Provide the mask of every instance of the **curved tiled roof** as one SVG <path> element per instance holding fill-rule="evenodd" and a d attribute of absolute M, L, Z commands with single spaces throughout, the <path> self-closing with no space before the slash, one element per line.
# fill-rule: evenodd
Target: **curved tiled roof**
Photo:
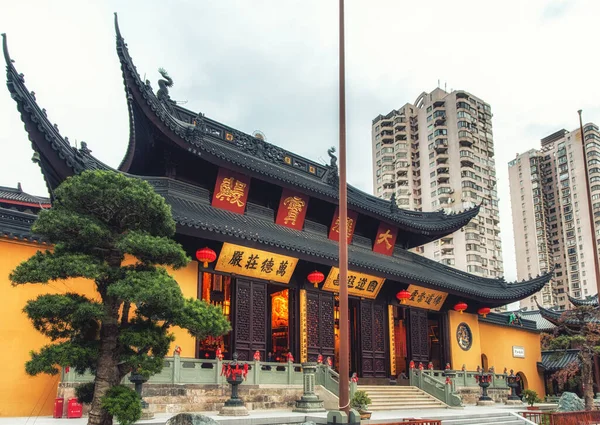
<path fill-rule="evenodd" d="M 36 219 L 37 215 L 18 211 L 12 209 L 0 208 L 0 236 L 15 239 L 27 240 L 31 241 L 42 242 L 42 238 L 31 233 L 31 227 Z"/>
<path fill-rule="evenodd" d="M 130 113 L 132 117 L 131 95 L 151 121 L 171 140 L 194 155 L 211 158 L 211 162 L 228 166 L 248 174 L 258 176 L 320 196 L 337 203 L 338 195 L 338 186 L 327 182 L 327 176 L 338 171 L 329 165 L 319 164 L 212 120 L 199 113 L 195 113 L 173 104 L 166 105 L 157 98 L 148 81 L 142 81 L 119 29 L 117 18 L 115 13 L 115 26 L 117 42 L 117 51 L 121 64 Z M 454 214 L 447 214 L 441 211 L 435 212 L 420 212 L 400 209 L 391 201 L 372 196 L 348 185 L 348 207 L 394 224 L 402 230 L 430 237 L 416 245 L 437 239 L 460 229 L 479 213 L 479 206 Z M 127 171 L 123 164 L 131 163 L 134 153 L 135 136 L 131 136 L 127 153 L 122 163 L 122 170 Z M 307 171 L 312 167 L 314 173 Z"/>
<path fill-rule="evenodd" d="M 568 298 L 571 303 L 575 306 L 598 306 L 598 296 L 597 294 L 595 295 L 590 295 L 583 299 L 572 298 L 569 294 Z"/>
<path fill-rule="evenodd" d="M 225 240 L 241 239 L 251 244 L 255 243 L 266 246 L 264 249 L 286 251 L 292 255 L 317 262 L 333 265 L 338 263 L 338 244 L 328 239 L 326 229 L 319 229 L 299 231 L 275 224 L 271 217 L 251 214 L 242 215 L 211 207 L 208 192 L 202 194 L 203 189 L 166 178 L 144 178 L 171 204 L 173 216 L 179 225 L 189 229 L 188 233 L 208 235 L 210 239 Z M 373 252 L 370 246 L 363 246 L 353 243 L 348 247 L 349 255 L 349 266 L 354 269 L 384 277 L 400 282 L 411 283 L 442 290 L 496 306 L 522 299 L 538 291 L 550 280 L 551 274 L 541 276 L 526 282 L 508 283 L 502 279 L 492 279 L 479 277 L 455 269 L 405 250 L 396 250 L 391 258 Z"/>
<path fill-rule="evenodd" d="M 581 363 L 578 356 L 580 351 L 577 349 L 567 349 L 565 350 L 550 350 L 541 352 L 542 356 L 542 364 L 545 370 L 551 372 L 557 371 L 563 369 L 571 363 L 576 362 L 579 366 Z"/>
<path fill-rule="evenodd" d="M 0 186 L 0 204 L 3 203 L 12 204 L 29 207 L 40 208 L 46 208 L 50 207 L 50 199 L 45 197 L 38 197 L 24 192 L 20 185 L 16 188 Z"/>

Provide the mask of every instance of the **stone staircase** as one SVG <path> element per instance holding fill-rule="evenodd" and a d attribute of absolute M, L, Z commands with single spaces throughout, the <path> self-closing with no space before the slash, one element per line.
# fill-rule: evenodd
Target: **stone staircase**
<path fill-rule="evenodd" d="M 373 411 L 392 410 L 413 409 L 445 408 L 448 407 L 444 403 L 416 387 L 408 386 L 359 385 L 356 389 L 366 391 L 372 402 L 368 407 L 368 410 Z"/>

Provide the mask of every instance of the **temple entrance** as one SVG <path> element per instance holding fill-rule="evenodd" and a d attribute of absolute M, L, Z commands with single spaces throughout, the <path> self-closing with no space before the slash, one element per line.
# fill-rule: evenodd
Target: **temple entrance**
<path fill-rule="evenodd" d="M 408 349 L 408 361 L 413 360 L 416 364 L 423 363 L 423 367 L 427 367 L 428 363 L 432 361 L 434 369 L 440 370 L 444 369 L 448 357 L 447 350 L 445 326 L 445 316 L 439 313 L 415 308 L 409 308 L 404 310 L 408 320 L 408 325 L 406 338 Z"/>
<path fill-rule="evenodd" d="M 393 318 L 394 322 L 393 327 L 395 346 L 395 358 L 396 372 L 398 377 L 408 377 L 407 341 L 407 319 L 405 315 L 407 310 L 398 306 L 393 306 Z"/>
<path fill-rule="evenodd" d="M 289 289 L 282 289 L 275 287 L 269 287 L 270 305 L 270 338 L 266 360 L 271 361 L 285 362 L 291 349 L 292 344 L 291 333 L 291 317 L 290 312 L 294 304 L 291 302 L 292 294 Z"/>
<path fill-rule="evenodd" d="M 231 277 L 212 273 L 200 272 L 197 298 L 201 299 L 222 309 L 224 315 L 231 321 Z M 219 348 L 226 359 L 231 359 L 231 333 L 217 338 L 210 337 L 202 341 L 196 341 L 196 358 L 206 358 L 215 359 L 216 349 Z"/>

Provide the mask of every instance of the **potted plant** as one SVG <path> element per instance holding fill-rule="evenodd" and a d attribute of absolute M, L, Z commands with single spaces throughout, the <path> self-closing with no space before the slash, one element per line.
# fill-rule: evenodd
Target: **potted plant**
<path fill-rule="evenodd" d="M 361 419 L 370 419 L 372 413 L 367 410 L 368 405 L 371 404 L 371 400 L 366 392 L 362 390 L 356 390 L 350 402 L 351 407 L 355 409 L 360 413 Z"/>
<path fill-rule="evenodd" d="M 533 408 L 534 403 L 543 401 L 538 397 L 538 396 L 537 392 L 533 390 L 527 389 L 525 389 L 522 393 L 523 398 L 528 405 L 529 405 L 527 409 L 530 410 L 535 410 L 534 406 Z"/>

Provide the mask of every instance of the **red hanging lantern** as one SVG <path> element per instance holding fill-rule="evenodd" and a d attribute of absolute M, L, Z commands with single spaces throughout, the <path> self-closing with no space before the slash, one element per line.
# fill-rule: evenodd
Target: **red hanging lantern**
<path fill-rule="evenodd" d="M 454 306 L 454 310 L 458 311 L 460 314 L 467 309 L 468 305 L 464 302 L 459 302 Z"/>
<path fill-rule="evenodd" d="M 410 292 L 409 292 L 405 289 L 404 289 L 400 291 L 395 295 L 401 304 L 405 304 L 406 302 L 411 296 Z"/>
<path fill-rule="evenodd" d="M 483 307 L 478 310 L 478 314 L 483 315 L 481 316 L 485 318 L 490 312 L 492 310 L 488 307 Z"/>
<path fill-rule="evenodd" d="M 207 267 L 209 262 L 210 263 L 216 260 L 217 256 L 214 250 L 211 249 L 207 247 L 203 248 L 196 251 L 196 258 L 199 262 L 203 263 L 203 267 Z"/>
<path fill-rule="evenodd" d="M 309 282 L 313 284 L 315 288 L 319 286 L 317 285 L 322 282 L 325 279 L 324 274 L 319 271 L 316 270 L 308 274 L 307 279 Z"/>

